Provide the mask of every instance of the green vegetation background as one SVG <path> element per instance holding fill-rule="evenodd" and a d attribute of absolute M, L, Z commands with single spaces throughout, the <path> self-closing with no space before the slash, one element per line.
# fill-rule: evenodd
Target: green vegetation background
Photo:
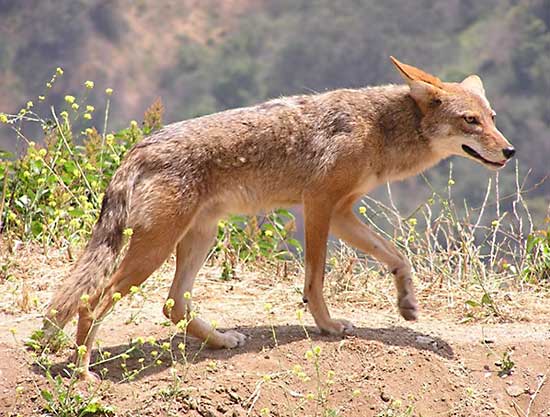
<path fill-rule="evenodd" d="M 18 1 L 0 1 L 0 111 L 15 112 L 44 90 L 45 83 L 58 66 L 63 67 L 67 76 L 52 89 L 45 104 L 61 107 L 66 93 L 78 94 L 85 79 L 92 79 L 102 88 L 92 91 L 89 101 L 101 110 L 104 86 L 115 89 L 109 127 L 116 129 L 127 126 L 130 119 L 139 119 L 153 99 L 160 95 L 165 105 L 165 123 L 234 107 L 248 105 L 273 97 L 345 87 L 355 87 L 400 81 L 388 60 L 389 54 L 433 72 L 445 80 L 458 81 L 470 73 L 480 73 L 497 114 L 497 125 L 516 147 L 522 175 L 529 173 L 526 187 L 539 183 L 549 172 L 547 160 L 550 150 L 550 0 L 417 0 L 411 1 L 389 0 L 310 0 L 140 1 L 69 0 L 57 1 L 22 0 Z M 466 199 L 474 206 L 483 199 L 485 178 L 492 174 L 471 162 L 454 160 L 455 196 Z M 399 203 L 408 210 L 430 193 L 420 178 L 401 183 Z M 540 220 L 545 216 L 550 194 L 550 182 L 544 182 L 526 197 Z M 0 132 L 0 148 L 22 151 L 25 145 L 4 127 Z M 509 166 L 500 177 L 501 196 L 514 189 L 514 168 Z M 428 174 L 435 185 L 447 184 L 448 162 Z M 32 139 L 41 142 L 40 132 L 31 132 Z"/>

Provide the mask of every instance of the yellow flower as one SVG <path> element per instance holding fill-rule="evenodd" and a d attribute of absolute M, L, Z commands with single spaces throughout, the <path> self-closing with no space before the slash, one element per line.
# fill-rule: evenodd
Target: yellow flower
<path fill-rule="evenodd" d="M 267 382 L 271 381 L 271 376 L 267 374 L 265 375 L 263 375 L 262 378 L 264 382 Z"/>
<path fill-rule="evenodd" d="M 65 98 L 64 98 L 67 103 L 72 104 L 75 102 L 75 97 L 71 95 L 66 95 Z"/>
<path fill-rule="evenodd" d="M 4 113 L 0 113 L 0 123 L 7 124 L 9 120 L 6 114 Z"/>
<path fill-rule="evenodd" d="M 38 100 L 40 101 L 44 101 L 45 100 L 45 96 L 40 95 L 39 97 L 38 95 Z"/>
<path fill-rule="evenodd" d="M 81 357 L 85 355 L 87 351 L 87 347 L 84 345 L 80 345 L 79 347 L 78 345 L 77 352 L 78 356 Z"/>
<path fill-rule="evenodd" d="M 33 107 L 34 105 L 32 101 L 28 101 L 26 104 L 26 108 L 29 109 Z"/>
<path fill-rule="evenodd" d="M 80 298 L 80 299 L 84 304 L 88 304 L 89 300 L 89 294 L 83 294 Z"/>
<path fill-rule="evenodd" d="M 131 286 L 130 291 L 131 295 L 132 293 L 133 295 L 138 293 L 139 291 L 139 287 L 137 286 Z"/>
<path fill-rule="evenodd" d="M 190 298 L 192 297 L 190 292 L 189 291 L 185 291 L 187 292 L 184 292 L 183 297 L 184 299 L 188 300 L 192 299 Z"/>
<path fill-rule="evenodd" d="M 335 372 L 333 370 L 329 370 L 327 373 L 327 377 L 328 379 L 332 379 L 335 375 Z"/>
<path fill-rule="evenodd" d="M 75 109 L 75 111 L 79 109 L 79 105 L 77 103 L 73 103 L 71 106 L 74 111 Z"/>
<path fill-rule="evenodd" d="M 95 107 L 91 105 L 87 105 L 86 107 L 86 111 L 91 113 L 92 112 L 95 110 Z"/>
<path fill-rule="evenodd" d="M 361 392 L 359 389 L 355 389 L 354 391 L 353 389 L 352 395 L 353 397 L 357 397 L 360 396 Z"/>
<path fill-rule="evenodd" d="M 299 309 L 297 310 L 296 311 L 296 316 L 299 321 L 301 321 L 303 319 L 303 315 L 304 311 L 305 310 Z"/>
<path fill-rule="evenodd" d="M 311 401 L 315 399 L 315 395 L 313 393 L 309 393 L 306 395 L 306 399 Z"/>
<path fill-rule="evenodd" d="M 306 350 L 305 357 L 306 359 L 311 360 L 314 356 L 313 352 L 312 350 L 308 350 L 307 352 Z"/>
<path fill-rule="evenodd" d="M 64 72 L 62 68 L 61 67 L 57 67 L 56 69 L 56 73 L 59 75 L 63 75 Z"/>
<path fill-rule="evenodd" d="M 448 181 L 448 185 L 451 186 L 455 184 L 455 181 L 453 179 L 449 179 Z"/>
<path fill-rule="evenodd" d="M 321 352 L 321 347 L 317 345 L 317 346 L 314 347 L 313 350 L 316 356 L 320 356 Z"/>
<path fill-rule="evenodd" d="M 359 209 L 359 213 L 363 215 L 365 214 L 367 210 L 365 206 L 360 206 Z"/>
<path fill-rule="evenodd" d="M 94 85 L 94 82 L 89 80 L 86 80 L 84 84 L 87 89 L 93 89 Z"/>
<path fill-rule="evenodd" d="M 133 120 L 130 122 L 130 126 L 133 128 L 137 128 L 138 124 L 135 120 Z"/>
<path fill-rule="evenodd" d="M 163 342 L 161 346 L 162 349 L 166 351 L 170 349 L 170 343 L 168 342 Z"/>
<path fill-rule="evenodd" d="M 264 305 L 264 309 L 266 312 L 270 312 L 271 311 L 273 307 L 271 303 L 265 303 Z"/>
<path fill-rule="evenodd" d="M 266 235 L 264 236 L 271 237 L 273 236 L 273 231 L 269 230 L 265 230 L 264 234 Z"/>
<path fill-rule="evenodd" d="M 181 351 L 185 351 L 186 345 L 184 343 L 180 342 L 177 347 L 179 347 L 177 348 Z"/>
<path fill-rule="evenodd" d="M 115 303 L 119 301 L 122 297 L 121 293 L 119 292 L 115 292 L 112 297 L 112 298 Z"/>
<path fill-rule="evenodd" d="M 106 88 L 105 91 L 105 93 L 109 96 L 113 94 L 113 89 L 111 88 Z"/>
<path fill-rule="evenodd" d="M 129 237 L 133 235 L 133 229 L 131 228 L 126 228 L 125 230 L 124 228 L 123 235 Z"/>
<path fill-rule="evenodd" d="M 87 120 L 91 120 L 92 119 L 92 115 L 89 113 L 85 113 L 83 116 L 83 118 Z"/>
<path fill-rule="evenodd" d="M 265 407 L 260 410 L 260 415 L 263 416 L 267 416 L 271 413 L 270 412 L 269 408 Z"/>
<path fill-rule="evenodd" d="M 64 119 L 68 119 L 68 113 L 66 111 L 62 111 L 60 114 L 60 116 Z"/>
<path fill-rule="evenodd" d="M 175 305 L 175 301 L 171 298 L 170 298 L 166 300 L 165 305 L 167 308 L 167 309 L 171 310 L 174 306 Z"/>

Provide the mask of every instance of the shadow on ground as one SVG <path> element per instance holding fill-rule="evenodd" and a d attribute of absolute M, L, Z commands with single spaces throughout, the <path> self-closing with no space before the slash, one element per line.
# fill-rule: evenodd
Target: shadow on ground
<path fill-rule="evenodd" d="M 104 374 L 104 378 L 116 382 L 124 380 L 128 374 L 141 369 L 133 379 L 137 380 L 164 371 L 171 365 L 172 359 L 169 352 L 163 351 L 159 346 L 166 342 L 170 343 L 177 362 L 185 362 L 178 348 L 180 342 L 185 342 L 187 363 L 191 364 L 214 360 L 227 360 L 234 356 L 250 353 L 259 353 L 276 345 L 272 335 L 275 331 L 278 346 L 305 340 L 307 337 L 303 327 L 298 325 L 279 325 L 275 326 L 240 327 L 236 329 L 247 336 L 247 341 L 244 346 L 233 349 L 215 350 L 207 348 L 197 340 L 191 337 L 187 338 L 179 334 L 172 338 L 159 339 L 156 346 L 148 343 L 136 347 L 125 361 L 125 368 L 121 367 L 123 359 L 117 356 L 127 351 L 133 345 L 125 344 L 105 347 L 101 350 L 110 354 L 111 360 L 91 367 L 92 371 L 99 373 L 105 368 L 109 371 Z M 447 359 L 454 359 L 454 353 L 450 345 L 443 339 L 415 331 L 409 328 L 396 326 L 381 328 L 372 328 L 364 327 L 355 329 L 355 335 L 346 337 L 360 340 L 380 342 L 388 346 L 412 348 L 422 351 L 428 351 Z M 337 343 L 343 338 L 318 334 L 315 327 L 305 327 L 307 332 L 313 341 L 333 342 Z M 67 375 L 66 369 L 71 362 L 67 360 L 53 365 L 49 371 L 54 375 Z M 100 358 L 98 352 L 94 350 L 91 363 L 99 362 Z M 44 370 L 36 366 L 33 372 L 44 375 Z M 158 359 L 162 359 L 162 363 L 158 365 L 153 363 Z M 159 355 L 153 358 L 152 351 L 157 351 Z M 145 358 L 144 362 L 140 363 L 138 358 Z"/>

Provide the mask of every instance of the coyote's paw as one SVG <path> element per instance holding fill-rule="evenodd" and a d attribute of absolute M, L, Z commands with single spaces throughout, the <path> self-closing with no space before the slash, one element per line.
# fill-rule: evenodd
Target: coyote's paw
<path fill-rule="evenodd" d="M 223 341 L 220 347 L 230 349 L 245 345 L 246 336 L 236 331 L 232 330 L 229 330 L 221 334 Z"/>
<path fill-rule="evenodd" d="M 413 294 L 409 294 L 398 301 L 398 305 L 400 313 L 404 319 L 408 321 L 412 321 L 417 320 L 419 312 L 419 308 L 416 300 Z"/>
<path fill-rule="evenodd" d="M 349 321 L 344 319 L 330 319 L 327 323 L 323 323 L 323 325 L 319 325 L 319 328 L 323 334 L 338 335 L 347 335 L 355 333 L 355 328 L 353 324 Z"/>
<path fill-rule="evenodd" d="M 96 384 L 100 382 L 101 378 L 95 373 L 88 370 L 84 371 L 81 371 L 78 375 L 78 379 L 83 382 L 85 383 L 92 384 Z"/>

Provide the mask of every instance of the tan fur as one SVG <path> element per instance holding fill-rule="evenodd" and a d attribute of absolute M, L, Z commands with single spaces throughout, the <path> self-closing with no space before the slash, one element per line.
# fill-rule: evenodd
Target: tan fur
<path fill-rule="evenodd" d="M 469 78 L 463 83 L 444 83 L 432 75 L 391 58 L 408 85 L 392 85 L 354 90 L 343 89 L 316 95 L 287 97 L 246 108 L 232 110 L 169 125 L 145 139 L 129 152 L 107 189 L 101 215 L 90 242 L 68 281 L 55 296 L 49 308 L 57 310 L 57 315 L 49 314 L 49 319 L 60 327 L 79 309 L 77 344 L 88 348 L 82 364 L 86 377 L 93 342 L 98 322 L 111 307 L 113 293 L 127 294 L 131 286 L 141 284 L 176 248 L 177 258 L 176 274 L 168 296 L 176 302 L 171 312 L 165 311 L 175 323 L 188 316 L 191 306 L 182 294 L 192 291 L 194 279 L 215 237 L 218 219 L 230 213 L 254 213 L 258 210 L 300 204 L 304 206 L 305 224 L 306 267 L 304 297 L 319 328 L 326 333 L 339 334 L 353 330 L 350 322 L 331 318 L 323 298 L 323 283 L 327 236 L 330 232 L 384 263 L 395 276 L 399 310 L 406 320 L 416 320 L 418 308 L 413 289 L 410 264 L 402 254 L 356 218 L 352 210 L 354 201 L 378 185 L 417 174 L 451 155 L 467 156 L 494 168 L 504 161 L 503 150 L 511 146 L 494 126 L 491 110 L 478 77 Z M 221 333 L 196 317 L 189 325 L 189 332 L 216 347 L 232 348 L 244 343 L 244 336 L 234 331 Z M 124 226 L 134 230 L 127 254 L 111 277 L 110 269 L 119 250 Z M 78 303 L 83 293 L 90 294 L 89 304 Z M 463 116 L 476 117 L 476 124 L 468 123 Z"/>

